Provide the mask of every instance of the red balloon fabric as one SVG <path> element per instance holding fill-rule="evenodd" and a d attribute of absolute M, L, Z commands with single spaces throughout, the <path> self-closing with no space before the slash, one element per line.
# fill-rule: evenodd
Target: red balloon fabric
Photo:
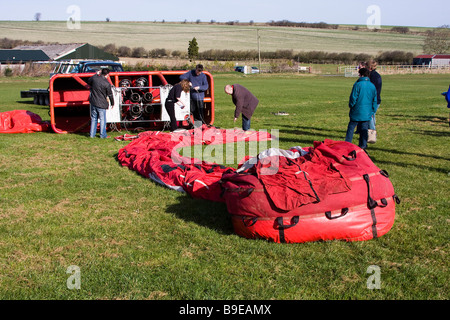
<path fill-rule="evenodd" d="M 17 133 L 28 133 L 44 131 L 48 131 L 49 127 L 48 122 L 43 122 L 40 116 L 32 112 L 25 110 L 14 110 L 0 113 L 0 133 L 8 133 L 12 134 Z"/>
<path fill-rule="evenodd" d="M 251 140 L 257 141 L 272 138 L 268 133 L 230 131 L 205 127 L 178 133 L 146 132 L 133 138 L 124 135 L 120 140 L 135 139 L 119 151 L 118 159 L 121 164 L 167 187 L 190 194 L 192 197 L 226 203 L 236 233 L 247 238 L 291 243 L 324 240 L 364 241 L 382 236 L 392 228 L 395 216 L 395 204 L 399 202 L 387 173 L 376 166 L 365 151 L 350 142 L 328 140 L 317 142 L 311 147 L 296 147 L 286 150 L 271 148 L 259 153 L 257 157 L 247 157 L 239 164 L 238 169 L 179 155 L 177 150 L 182 147 L 200 144 L 206 145 Z"/>
<path fill-rule="evenodd" d="M 195 129 L 169 133 L 152 131 L 144 132 L 133 138 L 127 135 L 115 138 L 121 140 L 133 139 L 127 146 L 118 151 L 118 159 L 121 164 L 158 183 L 175 190 L 189 193 L 193 197 L 221 202 L 225 201 L 220 197 L 221 189 L 219 182 L 224 172 L 232 171 L 236 169 L 200 159 L 181 156 L 177 150 L 186 147 L 198 145 L 219 145 L 242 141 L 266 141 L 272 138 L 271 133 L 265 132 L 236 130 L 232 129 L 220 129 L 203 125 L 203 127 Z"/>

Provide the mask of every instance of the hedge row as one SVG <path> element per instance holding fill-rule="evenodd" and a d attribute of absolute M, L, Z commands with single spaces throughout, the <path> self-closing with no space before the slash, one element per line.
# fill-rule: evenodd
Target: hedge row
<path fill-rule="evenodd" d="M 375 56 L 371 56 L 367 54 L 345 52 L 341 53 L 337 53 L 320 51 L 296 52 L 292 50 L 279 50 L 272 52 L 261 52 L 261 59 L 268 60 L 275 60 L 283 59 L 296 61 L 302 63 L 321 63 L 350 64 L 356 62 L 365 61 L 371 58 L 375 59 L 381 64 L 412 64 L 414 55 L 412 52 L 396 51 L 390 51 L 382 52 Z M 159 58 L 168 57 L 187 58 L 187 52 L 176 51 L 172 51 L 162 48 L 157 48 L 150 50 L 140 47 L 131 48 L 124 46 L 116 47 L 116 44 L 108 44 L 100 48 L 109 53 L 122 57 L 147 58 Z M 221 50 L 211 49 L 205 51 L 199 52 L 197 59 L 211 61 L 242 61 L 257 60 L 259 57 L 257 50 Z M 29 44 L 43 44 L 42 40 L 38 42 L 33 42 L 4 38 L 0 40 L 0 48 L 12 48 L 20 45 Z"/>
<path fill-rule="evenodd" d="M 272 52 L 260 52 L 261 59 L 266 60 L 276 60 L 283 59 L 296 61 L 302 63 L 324 63 L 349 64 L 362 61 L 366 61 L 372 58 L 383 64 L 412 64 L 414 55 L 412 52 L 396 51 L 391 51 L 383 52 L 375 56 L 362 53 L 352 53 L 348 52 L 338 53 L 319 51 L 295 52 L 292 50 L 279 50 Z M 171 57 L 186 58 L 188 54 L 178 51 L 171 51 L 166 49 L 158 48 L 147 51 L 143 47 L 131 48 L 122 46 L 118 48 L 113 44 L 109 44 L 101 48 L 106 52 L 123 57 L 146 58 L 156 58 Z M 199 53 L 197 59 L 209 61 L 249 61 L 258 59 L 259 55 L 257 50 L 231 50 L 227 49 L 221 50 L 215 49 L 206 50 Z"/>
<path fill-rule="evenodd" d="M 362 53 L 355 53 L 345 52 L 339 53 L 318 51 L 295 52 L 292 50 L 278 50 L 274 52 L 261 52 L 261 59 L 268 60 L 277 60 L 281 59 L 290 60 L 302 63 L 322 63 L 345 64 L 351 64 L 357 62 L 366 61 L 370 59 L 376 60 L 381 64 L 412 64 L 414 56 L 413 52 L 395 51 L 390 51 L 382 52 L 374 56 Z M 244 51 L 222 50 L 215 50 L 213 49 L 200 52 L 198 58 L 203 60 L 218 61 L 226 61 L 239 60 L 243 61 L 248 60 L 258 60 L 258 53 L 256 50 Z"/>
<path fill-rule="evenodd" d="M 271 21 L 267 23 L 269 26 L 273 26 L 294 27 L 310 28 L 329 29 L 338 29 L 340 25 L 334 24 L 328 24 L 324 22 L 311 23 L 305 22 L 295 22 L 287 20 L 282 20 L 280 21 Z"/>

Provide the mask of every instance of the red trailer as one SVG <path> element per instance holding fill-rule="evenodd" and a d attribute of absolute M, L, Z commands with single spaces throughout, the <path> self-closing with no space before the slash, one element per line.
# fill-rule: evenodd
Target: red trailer
<path fill-rule="evenodd" d="M 116 102 L 115 109 L 118 113 L 112 122 L 107 120 L 109 125 L 120 130 L 138 126 L 147 129 L 162 129 L 169 122 L 163 103 L 165 99 L 164 95 L 170 87 L 179 82 L 179 77 L 188 71 L 141 71 L 137 72 L 110 72 L 111 83 L 115 88 Z M 51 123 L 51 127 L 55 133 L 71 133 L 84 131 L 89 129 L 90 121 L 89 87 L 86 81 L 94 74 L 90 73 L 79 73 L 75 74 L 57 74 L 50 79 L 49 90 L 49 100 Z M 212 75 L 205 71 L 209 86 L 204 99 L 204 123 L 211 126 L 214 122 L 214 83 Z M 179 127 L 187 126 L 191 119 L 189 115 L 180 113 L 176 115 L 179 122 Z"/>

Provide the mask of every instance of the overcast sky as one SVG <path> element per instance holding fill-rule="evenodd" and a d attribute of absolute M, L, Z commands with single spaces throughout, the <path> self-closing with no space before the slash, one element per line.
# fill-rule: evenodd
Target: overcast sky
<path fill-rule="evenodd" d="M 378 24 L 382 25 L 435 27 L 450 24 L 450 0 L 429 0 L 425 1 L 409 0 L 315 0 L 209 0 L 166 0 L 134 0 L 130 1 L 118 0 L 99 1 L 87 0 L 66 0 L 50 1 L 28 0 L 2 0 L 0 14 L 0 20 L 33 20 L 37 12 L 41 13 L 41 20 L 68 20 L 71 16 L 82 21 L 105 21 L 106 17 L 113 21 L 197 21 L 209 22 L 213 20 L 220 22 L 236 21 L 245 22 L 267 22 L 273 20 L 288 20 L 296 22 L 325 22 L 331 24 Z"/>

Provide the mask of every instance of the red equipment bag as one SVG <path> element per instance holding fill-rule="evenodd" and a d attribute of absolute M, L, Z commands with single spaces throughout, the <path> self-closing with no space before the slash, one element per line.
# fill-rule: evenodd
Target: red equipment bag
<path fill-rule="evenodd" d="M 273 156 L 269 153 L 264 157 L 259 157 L 257 162 L 253 167 L 222 175 L 221 184 L 228 211 L 231 215 L 234 229 L 237 234 L 247 238 L 268 240 L 276 242 L 296 243 L 323 240 L 363 241 L 382 236 L 390 230 L 394 222 L 395 214 L 395 204 L 399 202 L 387 173 L 375 166 L 365 151 L 349 142 L 326 140 L 322 142 L 315 142 L 313 147 L 307 154 L 293 157 Z"/>

